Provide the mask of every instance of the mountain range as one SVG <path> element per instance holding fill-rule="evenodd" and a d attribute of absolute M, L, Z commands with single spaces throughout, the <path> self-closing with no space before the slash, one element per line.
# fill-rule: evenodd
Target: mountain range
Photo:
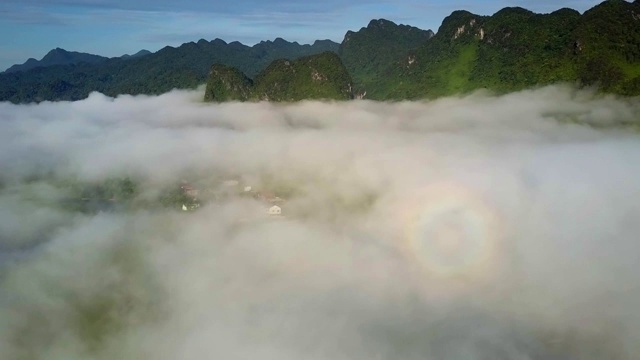
<path fill-rule="evenodd" d="M 584 86 L 597 86 L 603 91 L 626 95 L 640 95 L 640 1 L 608 0 L 582 13 L 566 8 L 547 14 L 537 14 L 519 7 L 505 8 L 490 16 L 481 16 L 465 11 L 455 11 L 444 20 L 436 33 L 378 18 L 357 31 L 348 31 L 340 44 L 327 40 L 317 41 L 311 45 L 301 45 L 278 38 L 274 41 L 265 41 L 250 47 L 237 42 L 228 43 L 219 39 L 186 43 L 177 48 L 166 47 L 154 53 L 132 58 L 88 58 L 71 63 L 47 65 L 21 71 L 10 71 L 0 74 L 0 101 L 23 102 L 50 100 L 75 100 L 84 98 L 93 90 L 112 96 L 123 94 L 158 94 L 176 88 L 194 88 L 207 81 L 207 100 L 212 101 L 265 99 L 266 87 L 280 84 L 280 92 L 270 90 L 266 97 L 272 100 L 290 101 L 294 99 L 317 98 L 318 93 L 312 93 L 314 77 L 310 72 L 305 80 L 282 65 L 287 60 L 297 64 L 294 60 L 304 58 L 314 64 L 315 77 L 341 73 L 335 63 L 320 60 L 330 58 L 323 53 L 332 52 L 345 68 L 348 76 L 337 76 L 343 83 L 332 83 L 335 89 L 350 88 L 350 97 L 378 100 L 395 100 L 429 98 L 464 93 L 483 88 L 500 93 L 561 82 L 575 83 Z M 274 83 L 265 78 L 280 79 Z M 281 84 L 297 84 L 290 88 Z"/>
<path fill-rule="evenodd" d="M 16 72 L 7 72 L 0 74 L 0 101 L 10 101 L 15 103 L 34 102 L 49 100 L 76 100 L 85 98 L 93 91 L 98 91 L 110 96 L 122 94 L 160 94 L 176 88 L 194 88 L 206 82 L 210 66 L 216 62 L 237 67 L 250 76 L 254 76 L 269 65 L 272 61 L 283 58 L 291 59 L 327 51 L 337 51 L 339 44 L 328 40 L 319 40 L 310 45 L 303 45 L 278 38 L 273 41 L 263 41 L 251 47 L 237 42 L 227 43 L 220 39 L 209 41 L 202 39 L 197 42 L 189 42 L 177 47 L 167 46 L 154 53 L 139 57 L 129 58 L 112 58 L 96 64 L 85 62 L 34 68 L 26 71 Z"/>

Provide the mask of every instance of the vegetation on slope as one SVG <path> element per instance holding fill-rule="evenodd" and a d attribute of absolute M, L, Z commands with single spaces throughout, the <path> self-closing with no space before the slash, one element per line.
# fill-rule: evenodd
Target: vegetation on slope
<path fill-rule="evenodd" d="M 332 52 L 326 52 L 321 54 L 305 57 L 293 61 L 285 60 L 279 60 L 275 61 L 256 77 L 252 99 L 279 101 L 297 101 L 307 99 L 343 100 L 352 98 L 352 80 L 347 70 L 337 55 Z"/>
<path fill-rule="evenodd" d="M 341 44 L 338 52 L 344 64 L 353 78 L 355 91 L 360 94 L 366 93 L 366 98 L 377 99 L 385 99 L 389 86 L 386 82 L 385 72 L 392 66 L 404 57 L 411 51 L 422 45 L 435 34 L 430 30 L 423 30 L 415 27 L 404 25 L 399 25 L 384 19 L 373 20 L 365 27 L 356 32 L 348 31 Z"/>
<path fill-rule="evenodd" d="M 227 65 L 219 64 L 214 64 L 211 69 L 205 92 L 204 101 L 211 101 L 221 102 L 230 101 L 246 101 L 250 96 L 251 88 L 253 84 L 252 80 L 236 68 Z"/>
<path fill-rule="evenodd" d="M 604 91 L 630 95 L 640 95 L 640 2 L 631 3 L 621 0 L 608 0 L 581 15 L 574 10 L 562 9 L 550 14 L 536 14 L 521 8 L 506 8 L 489 17 L 476 15 L 465 11 L 456 11 L 444 20 L 436 36 L 417 50 L 413 61 L 406 69 L 395 74 L 394 81 L 396 85 L 389 97 L 394 99 L 433 97 L 463 93 L 484 87 L 497 92 L 504 92 L 561 82 L 576 82 L 582 85 L 597 85 Z"/>
<path fill-rule="evenodd" d="M 640 2 L 629 3 L 622 0 L 608 0 L 585 12 L 578 27 L 574 30 L 572 35 L 576 39 L 579 55 L 577 63 L 578 69 L 578 76 L 582 83 L 589 84 L 596 84 L 602 87 L 604 91 L 619 93 L 626 95 L 640 95 Z"/>
<path fill-rule="evenodd" d="M 297 101 L 307 99 L 340 100 L 347 100 L 352 98 L 352 81 L 350 75 L 338 56 L 332 52 L 323 52 L 325 53 L 305 57 L 295 60 L 280 59 L 273 62 L 252 81 L 238 70 L 217 64 L 212 66 L 205 93 L 205 101 L 226 101 L 230 100 L 239 101 L 251 100 L 286 101 Z"/>

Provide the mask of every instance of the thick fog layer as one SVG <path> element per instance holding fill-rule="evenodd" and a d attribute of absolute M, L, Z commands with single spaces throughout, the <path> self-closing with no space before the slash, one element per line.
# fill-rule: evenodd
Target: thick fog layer
<path fill-rule="evenodd" d="M 424 102 L 379 103 L 364 101 L 337 103 L 305 102 L 294 104 L 201 104 L 202 91 L 175 92 L 155 97 L 108 97 L 95 93 L 84 101 L 22 105 L 0 104 L 0 359 L 416 359 L 636 359 L 640 353 L 640 240 L 640 137 L 635 124 L 640 118 L 640 101 L 603 96 L 566 87 L 551 87 L 501 96 L 482 94 Z"/>

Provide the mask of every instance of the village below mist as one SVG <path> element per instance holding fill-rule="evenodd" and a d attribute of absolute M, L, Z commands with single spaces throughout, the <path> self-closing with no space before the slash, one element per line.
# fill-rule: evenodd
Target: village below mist
<path fill-rule="evenodd" d="M 294 195 L 292 188 L 286 189 L 280 188 L 277 194 L 264 185 L 257 187 L 240 176 L 223 178 L 216 180 L 202 180 L 188 181 L 184 179 L 175 184 L 151 191 L 146 187 L 144 182 L 137 182 L 129 178 L 113 178 L 102 181 L 87 182 L 73 181 L 61 181 L 50 179 L 63 193 L 59 199 L 59 206 L 63 209 L 73 212 L 92 214 L 103 212 L 116 212 L 158 208 L 187 212 L 197 211 L 201 206 L 212 205 L 218 205 L 239 200 L 251 200 L 263 207 L 265 218 L 280 219 L 285 218 L 287 199 L 284 197 Z"/>
<path fill-rule="evenodd" d="M 640 334 L 638 256 L 640 174 L 639 101 L 566 85 L 556 85 L 499 95 L 484 91 L 427 101 L 304 101 L 292 103 L 249 102 L 203 103 L 204 90 L 177 90 L 157 96 L 106 96 L 95 92 L 83 100 L 20 105 L 0 102 L 0 327 L 0 359 L 121 359 L 198 360 L 217 354 L 232 358 L 435 359 L 526 359 L 635 360 Z"/>

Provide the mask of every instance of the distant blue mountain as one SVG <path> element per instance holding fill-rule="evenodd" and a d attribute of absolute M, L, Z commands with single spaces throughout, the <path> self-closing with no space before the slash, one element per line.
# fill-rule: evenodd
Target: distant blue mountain
<path fill-rule="evenodd" d="M 56 65 L 63 65 L 83 63 L 96 64 L 102 63 L 109 59 L 109 58 L 101 56 L 85 53 L 63 50 L 65 49 L 57 48 L 48 52 L 40 61 L 30 57 L 24 64 L 17 64 L 12 66 L 6 70 L 7 73 L 14 72 L 24 71 L 39 67 L 46 67 Z"/>
<path fill-rule="evenodd" d="M 130 59 L 137 58 L 151 54 L 153 53 L 148 50 L 144 49 L 132 55 L 130 55 L 126 54 L 120 57 L 122 59 Z"/>
<path fill-rule="evenodd" d="M 72 65 L 84 63 L 91 64 L 100 64 L 106 62 L 110 58 L 97 55 L 86 53 L 65 50 L 60 48 L 55 48 L 47 53 L 40 61 L 30 57 L 25 63 L 13 65 L 4 72 L 8 73 L 24 71 L 40 67 L 47 67 L 57 65 Z M 151 54 L 151 52 L 147 50 L 142 50 L 132 55 L 125 54 L 120 58 L 124 59 L 133 59 Z"/>

